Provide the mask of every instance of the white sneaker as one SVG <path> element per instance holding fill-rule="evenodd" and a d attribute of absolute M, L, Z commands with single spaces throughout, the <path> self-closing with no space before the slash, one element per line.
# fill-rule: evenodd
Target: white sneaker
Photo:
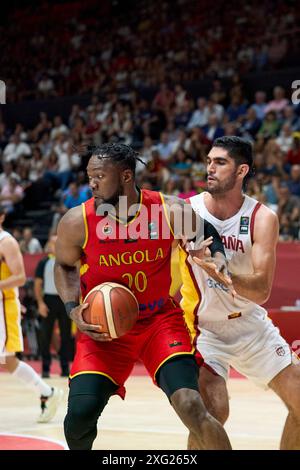
<path fill-rule="evenodd" d="M 52 419 L 56 412 L 58 408 L 59 403 L 61 402 L 64 394 L 63 390 L 55 387 L 52 387 L 52 393 L 49 397 L 41 396 L 41 412 L 37 420 L 38 423 L 46 423 L 48 422 Z"/>

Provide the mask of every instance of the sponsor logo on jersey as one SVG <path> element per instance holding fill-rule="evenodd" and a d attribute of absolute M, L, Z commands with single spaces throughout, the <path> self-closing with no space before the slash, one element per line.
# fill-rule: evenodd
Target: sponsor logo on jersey
<path fill-rule="evenodd" d="M 174 341 L 168 345 L 172 348 L 173 347 L 174 347 L 182 345 L 182 342 L 179 342 L 175 340 L 176 341 Z"/>
<path fill-rule="evenodd" d="M 139 308 L 140 312 L 142 312 L 146 310 L 150 310 L 151 312 L 158 309 L 162 308 L 166 301 L 166 299 L 162 297 L 163 298 L 158 299 L 154 299 L 146 304 L 139 304 Z"/>
<path fill-rule="evenodd" d="M 276 354 L 279 356 L 283 356 L 285 355 L 285 351 L 284 347 L 280 345 L 280 347 L 279 345 L 276 349 Z"/>
<path fill-rule="evenodd" d="M 242 313 L 240 312 L 233 312 L 232 314 L 228 315 L 228 319 L 233 319 L 238 318 L 242 316 Z"/>
<path fill-rule="evenodd" d="M 239 233 L 242 234 L 248 234 L 249 228 L 249 217 L 243 216 L 240 219 L 240 228 Z"/>

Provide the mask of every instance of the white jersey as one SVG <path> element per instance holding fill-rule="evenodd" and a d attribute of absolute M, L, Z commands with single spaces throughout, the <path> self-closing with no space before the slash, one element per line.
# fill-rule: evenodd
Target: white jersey
<path fill-rule="evenodd" d="M 198 318 L 198 326 L 204 326 L 208 322 L 214 322 L 228 320 L 251 314 L 251 316 L 265 317 L 267 313 L 265 309 L 251 301 L 239 295 L 234 298 L 226 287 L 213 279 L 203 270 L 198 266 L 189 257 L 185 259 L 185 264 L 189 264 L 190 278 L 200 291 L 199 293 L 200 298 L 197 307 L 194 300 L 193 306 L 190 303 L 191 293 L 191 289 L 184 284 L 189 282 L 187 276 L 185 277 L 182 289 L 182 308 L 188 313 L 192 314 L 191 307 L 193 310 L 193 315 L 197 314 Z M 251 256 L 255 216 L 260 204 L 254 199 L 246 195 L 243 203 L 239 211 L 233 216 L 225 220 L 220 220 L 213 216 L 207 209 L 204 202 L 205 192 L 190 198 L 190 202 L 195 212 L 212 224 L 221 236 L 228 261 L 228 266 L 229 272 L 233 272 L 239 274 L 249 274 L 253 273 L 253 266 Z"/>
<path fill-rule="evenodd" d="M 8 232 L 4 230 L 0 231 L 0 241 L 7 237 L 12 237 L 12 235 Z"/>

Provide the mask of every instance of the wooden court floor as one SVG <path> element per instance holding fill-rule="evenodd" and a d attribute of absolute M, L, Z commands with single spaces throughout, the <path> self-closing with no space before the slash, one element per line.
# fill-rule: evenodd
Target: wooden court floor
<path fill-rule="evenodd" d="M 187 430 L 177 417 L 163 393 L 153 385 L 150 379 L 145 376 L 133 376 L 127 382 L 127 398 L 124 402 L 118 397 L 112 397 L 103 413 L 98 425 L 99 429 L 98 436 L 94 444 L 94 449 L 113 450 L 119 449 L 136 450 L 142 449 L 151 450 L 173 450 L 186 448 Z M 273 392 L 261 390 L 245 379 L 230 379 L 229 388 L 231 413 L 226 428 L 234 449 L 278 449 L 281 433 L 287 412 L 284 406 Z M 39 403 L 37 397 L 30 391 L 21 387 L 9 374 L 0 373 L 0 432 L 25 434 L 49 438 L 64 441 L 62 424 L 66 409 L 67 395 L 67 380 L 57 376 L 48 380 L 48 384 L 62 387 L 65 391 L 65 398 L 52 422 L 45 424 L 37 424 L 35 420 L 39 411 Z"/>

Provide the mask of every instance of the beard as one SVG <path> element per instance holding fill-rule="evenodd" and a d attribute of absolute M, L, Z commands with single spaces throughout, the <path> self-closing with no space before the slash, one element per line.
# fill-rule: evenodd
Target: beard
<path fill-rule="evenodd" d="M 221 195 L 233 189 L 236 183 L 237 178 L 235 174 L 233 174 L 225 180 L 220 183 L 218 179 L 214 182 L 214 186 L 209 187 L 209 185 L 207 185 L 207 190 L 210 194 L 215 195 Z"/>
<path fill-rule="evenodd" d="M 115 194 L 111 196 L 111 197 L 107 199 L 103 199 L 102 203 L 111 205 L 116 207 L 118 205 L 120 196 L 123 196 L 124 194 L 124 192 L 123 187 L 120 187 L 115 193 Z"/>
<path fill-rule="evenodd" d="M 120 181 L 119 184 L 117 191 L 112 195 L 108 198 L 99 198 L 99 196 L 95 202 L 95 206 L 96 212 L 99 207 L 100 207 L 104 205 L 107 206 L 112 206 L 116 208 L 118 206 L 119 202 L 119 198 L 124 195 L 124 188 Z"/>

